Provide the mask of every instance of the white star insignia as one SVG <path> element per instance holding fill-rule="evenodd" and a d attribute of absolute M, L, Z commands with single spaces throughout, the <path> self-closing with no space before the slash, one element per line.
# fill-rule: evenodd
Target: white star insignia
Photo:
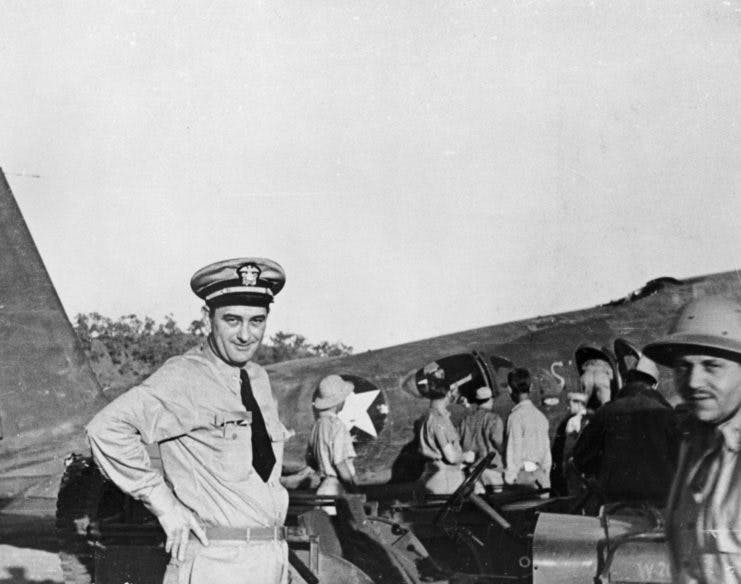
<path fill-rule="evenodd" d="M 338 413 L 338 417 L 343 421 L 349 430 L 355 427 L 377 438 L 377 431 L 368 413 L 368 409 L 379 394 L 381 390 L 373 390 L 360 393 L 353 393 L 348 396 L 341 411 Z"/>

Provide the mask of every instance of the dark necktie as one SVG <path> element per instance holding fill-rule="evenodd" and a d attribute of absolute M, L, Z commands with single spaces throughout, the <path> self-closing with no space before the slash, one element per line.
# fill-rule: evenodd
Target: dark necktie
<path fill-rule="evenodd" d="M 267 431 L 265 422 L 261 411 L 255 399 L 252 389 L 249 377 L 246 371 L 243 368 L 240 372 L 241 386 L 241 398 L 246 410 L 252 413 L 251 435 L 252 445 L 252 461 L 253 467 L 263 481 L 266 482 L 270 475 L 276 461 L 273 451 L 270 437 Z"/>

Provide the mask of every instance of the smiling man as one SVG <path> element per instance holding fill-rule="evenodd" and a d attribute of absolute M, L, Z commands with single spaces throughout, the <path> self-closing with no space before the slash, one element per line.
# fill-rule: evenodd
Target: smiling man
<path fill-rule="evenodd" d="M 671 332 L 664 338 L 645 347 L 644 353 L 659 363 L 674 368 L 676 386 L 692 415 L 680 452 L 679 466 L 670 495 L 667 513 L 667 530 L 673 570 L 673 581 L 684 583 L 735 583 L 741 580 L 741 418 L 741 305 L 726 298 L 712 296 L 693 301 L 685 307 Z"/>
<path fill-rule="evenodd" d="M 283 443 L 289 434 L 279 420 L 276 405 L 265 370 L 252 361 L 264 335 L 270 303 L 283 286 L 286 278 L 280 265 L 264 258 L 242 258 L 215 263 L 199 270 L 191 280 L 191 288 L 205 302 L 211 330 L 203 346 L 171 359 L 140 385 L 129 390 L 98 413 L 86 428 L 93 453 L 100 470 L 125 492 L 142 501 L 158 519 L 166 535 L 166 551 L 172 555 L 164 580 L 165 584 L 238 583 L 253 581 L 282 584 L 288 579 L 287 550 L 283 525 L 288 505 L 288 495 L 280 483 Z M 153 469 L 144 444 L 159 443 L 164 475 Z"/>

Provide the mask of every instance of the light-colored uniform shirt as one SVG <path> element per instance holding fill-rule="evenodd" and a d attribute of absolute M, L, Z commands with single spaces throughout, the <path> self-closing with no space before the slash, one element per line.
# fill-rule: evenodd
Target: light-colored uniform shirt
<path fill-rule="evenodd" d="M 451 464 L 446 461 L 443 452 L 445 445 L 452 444 L 455 449 L 460 449 L 459 442 L 459 434 L 451 422 L 450 415 L 447 410 L 441 413 L 431 408 L 419 429 L 418 439 L 420 452 L 427 460 L 426 468 L 420 479 L 427 492 L 434 494 L 449 494 L 454 492 L 465 478 L 460 463 Z"/>
<path fill-rule="evenodd" d="M 431 409 L 421 425 L 419 433 L 419 451 L 426 459 L 434 461 L 444 461 L 443 448 L 446 444 L 453 443 L 457 445 L 459 442 L 459 436 L 457 431 L 451 421 L 449 413 L 442 414 L 435 410 Z"/>
<path fill-rule="evenodd" d="M 724 584 L 741 582 L 741 457 L 741 411 L 716 429 L 699 427 L 681 446 L 679 466 L 669 499 L 666 525 L 673 570 L 673 581 L 683 583 Z"/>
<path fill-rule="evenodd" d="M 183 355 L 172 358 L 140 385 L 129 390 L 100 411 L 88 425 L 87 431 L 95 459 L 102 471 L 122 490 L 143 502 L 157 516 L 172 510 L 176 499 L 194 512 L 205 526 L 256 527 L 282 525 L 287 512 L 288 495 L 280 481 L 284 442 L 289 434 L 278 418 L 277 408 L 265 369 L 251 362 L 245 365 L 255 398 L 263 414 L 277 461 L 267 482 L 263 482 L 252 466 L 250 415 L 241 401 L 240 369 L 229 365 L 220 359 L 206 343 L 203 347 L 192 349 Z M 152 467 L 144 444 L 159 443 L 165 477 Z"/>
<path fill-rule="evenodd" d="M 322 477 L 338 477 L 337 466 L 343 462 L 356 457 L 351 435 L 343 421 L 332 411 L 321 412 L 312 429 L 307 449 L 307 464 L 313 468 Z"/>
<path fill-rule="evenodd" d="M 552 463 L 549 434 L 549 423 L 544 414 L 538 410 L 531 400 L 525 399 L 514 406 L 507 420 L 506 443 L 505 479 L 507 483 L 515 483 L 520 471 L 529 471 L 532 464 L 536 465 L 542 477 L 540 483 L 545 488 L 550 486 L 549 475 Z"/>
<path fill-rule="evenodd" d="M 503 465 L 501 455 L 503 443 L 504 425 L 501 417 L 492 411 L 481 407 L 477 407 L 462 419 L 460 426 L 460 438 L 463 451 L 474 451 L 475 460 L 479 461 L 491 452 L 497 452 L 490 466 L 499 468 Z"/>

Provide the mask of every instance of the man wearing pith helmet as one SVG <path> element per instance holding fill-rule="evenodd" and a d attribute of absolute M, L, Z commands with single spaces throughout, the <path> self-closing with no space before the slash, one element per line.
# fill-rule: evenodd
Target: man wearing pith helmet
<path fill-rule="evenodd" d="M 720 296 L 709 296 L 694 301 L 686 306 L 668 335 L 644 348 L 644 353 L 660 364 L 674 368 L 676 387 L 686 403 L 691 415 L 680 451 L 679 464 L 669 499 L 667 514 L 667 530 L 674 582 L 691 583 L 728 583 L 741 581 L 741 434 L 741 305 L 737 302 Z"/>
<path fill-rule="evenodd" d="M 321 380 L 313 404 L 317 418 L 310 435 L 307 451 L 307 462 L 322 479 L 316 494 L 336 496 L 342 494 L 346 487 L 355 486 L 355 469 L 353 460 L 356 456 L 351 435 L 346 425 L 338 416 L 346 400 L 354 391 L 354 385 L 338 375 L 329 375 Z"/>
<path fill-rule="evenodd" d="M 166 551 L 172 555 L 163 581 L 168 584 L 196 584 L 216 582 L 233 584 L 256 581 L 279 584 L 288 580 L 287 549 L 283 525 L 289 497 L 279 482 L 284 442 L 289 434 L 278 418 L 277 408 L 265 370 L 252 360 L 263 339 L 270 305 L 285 283 L 285 274 L 279 263 L 263 258 L 241 258 L 214 263 L 196 272 L 190 281 L 193 292 L 204 301 L 211 329 L 203 345 L 171 359 L 140 385 L 131 389 L 99 412 L 87 427 L 93 454 L 102 472 L 127 493 L 140 500 L 157 517 L 166 535 Z M 144 444 L 159 443 L 164 475 L 153 469 Z"/>

